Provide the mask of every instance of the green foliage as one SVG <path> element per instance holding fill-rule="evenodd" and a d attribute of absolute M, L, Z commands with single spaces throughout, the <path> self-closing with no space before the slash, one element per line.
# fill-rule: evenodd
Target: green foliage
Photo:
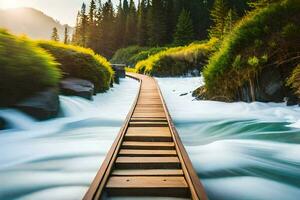
<path fill-rule="evenodd" d="M 154 48 L 135 46 L 131 46 L 129 47 L 120 49 L 116 52 L 111 61 L 111 63 L 121 64 L 125 64 L 128 66 L 135 66 L 137 62 L 147 59 L 148 57 L 157 53 L 167 48 L 163 47 L 154 47 Z"/>
<path fill-rule="evenodd" d="M 59 42 L 57 41 L 61 40 L 59 38 L 58 31 L 56 27 L 54 27 L 52 31 L 51 40 Z"/>
<path fill-rule="evenodd" d="M 300 47 L 299 37 L 300 31 L 300 21 L 298 20 L 300 16 L 300 5 L 298 0 L 286 0 L 279 3 L 273 3 L 268 6 L 250 13 L 239 22 L 231 34 L 225 38 L 219 50 L 210 58 L 208 66 L 204 69 L 204 76 L 207 90 L 213 96 L 225 96 L 229 99 L 233 99 L 238 89 L 250 80 L 255 78 L 262 68 L 267 67 L 283 67 L 287 72 L 296 65 L 294 64 L 300 61 L 297 57 L 297 53 Z"/>
<path fill-rule="evenodd" d="M 53 55 L 60 64 L 60 67 L 63 72 L 64 77 L 72 77 L 84 79 L 91 81 L 95 86 L 96 92 L 102 92 L 107 90 L 110 86 L 112 80 L 113 72 L 109 62 L 103 57 L 94 53 L 92 50 L 76 46 L 67 45 L 60 43 L 48 41 L 38 41 L 38 45 L 46 50 Z"/>
<path fill-rule="evenodd" d="M 300 64 L 298 64 L 293 71 L 291 75 L 287 81 L 287 85 L 292 87 L 296 92 L 297 95 L 300 96 Z"/>
<path fill-rule="evenodd" d="M 183 9 L 179 17 L 177 25 L 176 30 L 174 37 L 174 43 L 179 46 L 180 45 L 185 45 L 192 42 L 194 38 L 194 34 L 193 25 L 190 17 L 190 13 L 188 11 L 184 10 Z"/>
<path fill-rule="evenodd" d="M 125 67 L 125 71 L 128 72 L 136 73 L 134 72 L 136 72 L 135 68 Z"/>
<path fill-rule="evenodd" d="M 60 70 L 57 68 L 58 64 L 54 60 L 54 58 L 41 48 L 37 47 L 34 43 L 23 37 L 22 38 L 14 36 L 2 29 L 0 29 L 0 64 L 1 68 L 0 79 L 0 106 L 11 106 L 23 99 L 32 95 L 49 87 L 56 87 L 61 76 Z"/>
<path fill-rule="evenodd" d="M 210 37 L 214 37 L 221 38 L 221 39 L 224 37 L 225 33 L 226 19 L 228 15 L 228 5 L 227 5 L 225 0 L 215 0 L 213 7 L 211 11 L 211 18 L 214 23 L 210 30 Z"/>
<path fill-rule="evenodd" d="M 155 76 L 176 76 L 183 75 L 194 69 L 201 69 L 206 63 L 206 61 L 212 52 L 214 51 L 218 41 L 216 38 L 212 38 L 210 41 L 202 43 L 193 43 L 187 46 L 183 46 L 179 47 L 169 48 L 151 56 L 147 59 L 139 62 L 136 65 L 136 70 L 137 72 Z"/>
<path fill-rule="evenodd" d="M 140 46 L 144 46 L 147 45 L 148 39 L 147 19 L 148 9 L 147 1 L 145 0 L 141 0 L 141 1 L 138 12 L 138 17 L 137 34 L 137 41 Z"/>
<path fill-rule="evenodd" d="M 132 66 L 132 64 L 129 60 L 135 55 L 144 50 L 146 50 L 146 48 L 145 47 L 135 46 L 128 46 L 130 47 L 120 49 L 115 53 L 113 57 L 110 61 L 111 63 L 118 64 L 126 64 L 128 66 Z"/>

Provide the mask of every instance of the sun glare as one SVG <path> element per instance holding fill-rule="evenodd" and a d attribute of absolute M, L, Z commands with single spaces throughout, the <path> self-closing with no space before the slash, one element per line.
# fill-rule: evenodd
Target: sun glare
<path fill-rule="evenodd" d="M 0 8 L 13 8 L 22 7 L 23 5 L 22 0 L 0 0 Z"/>

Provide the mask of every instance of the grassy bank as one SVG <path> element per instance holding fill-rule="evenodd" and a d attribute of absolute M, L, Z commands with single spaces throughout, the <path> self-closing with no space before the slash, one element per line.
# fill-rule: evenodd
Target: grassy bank
<path fill-rule="evenodd" d="M 153 55 L 146 59 L 141 61 L 136 64 L 136 71 L 140 73 L 156 76 L 178 76 L 183 75 L 195 69 L 201 70 L 203 66 L 207 64 L 207 61 L 212 52 L 214 52 L 218 43 L 217 39 L 214 38 L 209 41 L 205 42 L 193 43 L 187 46 L 169 48 L 159 52 L 159 53 Z"/>
<path fill-rule="evenodd" d="M 115 54 L 111 60 L 111 63 L 120 64 L 126 64 L 127 66 L 134 67 L 139 61 L 147 59 L 148 57 L 157 53 L 161 51 L 166 49 L 166 47 L 146 47 L 134 46 L 130 46 L 130 47 L 119 49 Z"/>
<path fill-rule="evenodd" d="M 103 57 L 94 53 L 92 50 L 76 46 L 62 44 L 57 42 L 47 41 L 38 41 L 37 44 L 44 49 L 54 56 L 58 63 L 60 63 L 60 68 L 63 73 L 63 77 L 73 77 L 88 80 L 92 82 L 95 86 L 96 92 L 102 92 L 107 90 L 110 86 L 113 76 L 113 72 L 109 62 Z"/>
<path fill-rule="evenodd" d="M 11 106 L 25 98 L 30 96 L 49 87 L 55 87 L 58 83 L 61 76 L 61 73 L 58 67 L 58 63 L 56 63 L 53 57 L 44 50 L 40 48 L 34 43 L 23 37 L 17 37 L 7 32 L 6 30 L 0 29 L 0 64 L 1 68 L 0 77 L 0 106 Z"/>
<path fill-rule="evenodd" d="M 284 77 L 289 75 L 294 67 L 299 63 L 299 58 L 297 59 L 300 47 L 299 34 L 300 36 L 300 5 L 298 0 L 286 0 L 279 3 L 272 4 L 265 8 L 254 11 L 242 19 L 237 25 L 231 34 L 225 38 L 219 50 L 210 58 L 208 66 L 204 69 L 205 86 L 209 96 L 220 96 L 230 100 L 234 100 L 238 90 L 245 84 L 255 80 L 262 70 L 267 67 L 280 68 Z M 300 81 L 298 79 L 293 81 Z"/>

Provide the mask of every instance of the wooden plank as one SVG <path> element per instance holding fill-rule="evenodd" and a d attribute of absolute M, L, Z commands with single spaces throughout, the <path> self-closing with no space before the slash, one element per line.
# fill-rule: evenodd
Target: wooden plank
<path fill-rule="evenodd" d="M 127 149 L 121 149 L 118 155 L 121 156 L 126 156 L 135 157 L 143 156 L 143 157 L 147 156 L 151 157 L 156 156 L 165 157 L 172 156 L 176 156 L 177 154 L 175 150 L 145 150 Z"/>
<path fill-rule="evenodd" d="M 155 149 L 166 150 L 170 150 L 175 149 L 175 146 L 173 142 L 136 142 L 124 141 L 122 145 L 122 148 L 131 149 Z"/>
<path fill-rule="evenodd" d="M 127 134 L 142 133 L 147 133 L 160 134 L 158 133 L 164 134 L 168 134 L 169 136 L 170 132 L 170 129 L 167 127 L 150 127 L 152 128 L 148 127 L 129 127 L 127 130 Z"/>
<path fill-rule="evenodd" d="M 160 121 L 158 122 L 167 122 L 167 119 L 165 118 L 131 118 L 131 120 L 129 121 L 134 122 L 140 122 L 145 121 L 156 122 Z"/>
<path fill-rule="evenodd" d="M 170 177 L 166 176 L 160 177 L 114 177 L 114 176 L 109 179 L 107 184 L 106 187 L 109 188 L 130 188 L 134 189 L 141 188 L 187 188 L 188 186 L 183 176 L 177 177 Z"/>
<path fill-rule="evenodd" d="M 143 121 L 145 122 L 132 122 L 132 120 L 129 124 L 130 127 L 168 127 L 168 122 L 152 122 L 154 121 L 147 122 Z"/>
<path fill-rule="evenodd" d="M 207 200 L 205 192 L 182 144 L 169 114 L 159 88 L 154 78 L 143 75 L 129 73 L 128 75 L 140 81 L 140 90 L 133 108 L 130 113 L 130 119 L 127 119 L 120 134 L 119 134 L 108 155 L 91 186 L 84 199 L 89 200 L 97 200 L 102 198 L 102 194 L 106 191 L 108 195 L 114 195 L 125 196 L 130 195 L 137 196 L 180 197 L 196 199 Z M 163 179 L 159 179 L 163 177 L 172 178 L 178 178 L 183 179 L 186 187 L 178 188 L 169 185 L 163 186 L 169 180 Z M 171 184 L 175 184 L 176 180 L 169 179 Z M 123 187 L 127 184 L 133 187 Z M 112 182 L 115 187 L 110 187 Z M 166 127 L 154 127 L 162 125 Z M 118 188 L 116 183 L 121 184 Z"/>
<path fill-rule="evenodd" d="M 171 136 L 172 135 L 164 135 L 160 133 L 141 133 L 137 134 L 126 134 L 124 138 L 124 141 L 134 141 L 151 142 L 172 142 L 173 140 Z"/>
<path fill-rule="evenodd" d="M 130 169 L 128 170 L 124 169 L 126 170 L 114 170 L 112 173 L 113 176 L 181 176 L 183 175 L 183 171 L 180 169 L 152 169 L 134 170 Z"/>
<path fill-rule="evenodd" d="M 156 117 L 165 117 L 166 116 L 165 113 L 135 113 L 134 112 L 133 117 L 151 117 L 149 118 Z"/>
<path fill-rule="evenodd" d="M 170 197 L 187 197 L 189 194 L 189 189 L 184 177 L 116 177 L 112 176 L 108 181 L 106 189 L 109 195 L 114 196 L 149 196 Z"/>
<path fill-rule="evenodd" d="M 179 157 L 118 157 L 115 162 L 116 168 L 129 169 L 180 169 L 180 162 L 178 158 Z"/>

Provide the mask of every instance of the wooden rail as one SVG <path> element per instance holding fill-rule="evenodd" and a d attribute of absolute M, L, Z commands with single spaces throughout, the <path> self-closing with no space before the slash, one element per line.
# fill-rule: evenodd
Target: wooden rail
<path fill-rule="evenodd" d="M 180 197 L 188 199 L 195 199 L 208 200 L 204 190 L 181 141 L 173 123 L 157 83 L 153 78 L 143 75 L 130 73 L 126 75 L 141 82 L 138 94 L 132 107 L 119 134 L 113 144 L 108 154 L 84 198 L 84 200 L 94 200 L 103 199 L 113 196 L 137 196 L 176 197 Z"/>

